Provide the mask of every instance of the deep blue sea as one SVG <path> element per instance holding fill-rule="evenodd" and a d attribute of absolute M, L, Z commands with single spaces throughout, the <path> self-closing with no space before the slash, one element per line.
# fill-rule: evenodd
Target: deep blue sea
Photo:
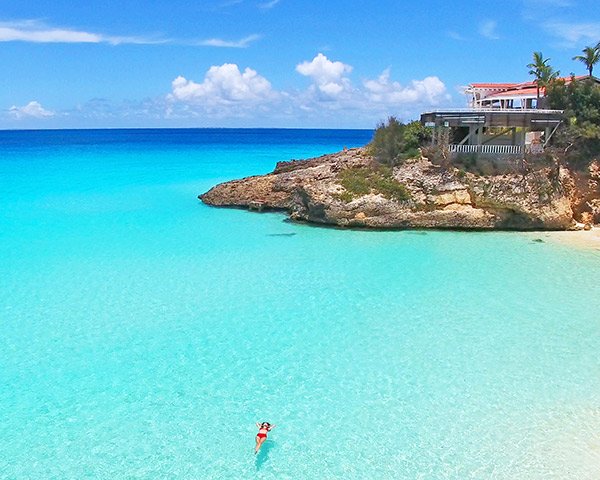
<path fill-rule="evenodd" d="M 0 131 L 0 479 L 600 479 L 600 252 L 532 241 L 532 234 L 434 231 L 367 232 L 319 228 L 286 222 L 282 214 L 211 208 L 200 203 L 196 197 L 220 181 L 271 171 L 277 161 L 310 157 L 368 143 L 371 131 L 186 129 L 182 130 Z M 278 424 L 257 457 L 253 453 L 256 420 Z"/>

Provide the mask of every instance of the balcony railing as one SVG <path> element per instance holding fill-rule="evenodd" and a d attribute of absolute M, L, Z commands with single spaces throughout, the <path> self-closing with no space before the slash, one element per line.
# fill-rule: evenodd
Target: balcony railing
<path fill-rule="evenodd" d="M 450 144 L 448 147 L 450 153 L 470 153 L 493 154 L 509 154 L 516 155 L 524 153 L 524 146 L 506 145 L 462 145 Z"/>
<path fill-rule="evenodd" d="M 515 107 L 517 108 L 490 108 L 492 107 L 480 108 L 475 107 L 471 108 L 457 108 L 437 109 L 431 110 L 425 113 L 527 113 L 550 114 L 562 114 L 564 110 L 538 109 L 530 109 Z"/>

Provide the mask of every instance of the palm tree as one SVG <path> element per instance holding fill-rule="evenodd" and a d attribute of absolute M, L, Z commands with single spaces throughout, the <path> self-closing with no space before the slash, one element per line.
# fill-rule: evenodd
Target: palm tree
<path fill-rule="evenodd" d="M 529 74 L 534 76 L 535 80 L 537 97 L 537 103 L 539 106 L 540 100 L 540 89 L 547 86 L 555 80 L 559 76 L 560 72 L 553 69 L 548 63 L 550 59 L 548 58 L 544 59 L 542 52 L 533 52 L 533 62 L 526 66 L 530 69 Z"/>
<path fill-rule="evenodd" d="M 586 68 L 589 72 L 589 76 L 592 77 L 594 65 L 600 61 L 600 41 L 595 47 L 587 46 L 582 51 L 583 55 L 578 55 L 572 58 L 574 60 L 578 60 L 585 64 Z"/>
<path fill-rule="evenodd" d="M 530 69 L 529 74 L 534 76 L 537 89 L 537 100 L 539 103 L 540 95 L 540 86 L 541 88 L 540 80 L 541 80 L 545 70 L 549 67 L 547 63 L 550 59 L 544 59 L 542 52 L 533 52 L 533 62 L 526 66 Z"/>
<path fill-rule="evenodd" d="M 544 97 L 547 92 L 547 87 L 549 86 L 559 77 L 560 73 L 559 71 L 555 71 L 549 64 L 542 71 L 541 77 L 538 81 L 538 85 L 544 88 Z M 544 108 L 545 103 L 545 99 L 540 100 L 538 96 L 537 108 Z"/>

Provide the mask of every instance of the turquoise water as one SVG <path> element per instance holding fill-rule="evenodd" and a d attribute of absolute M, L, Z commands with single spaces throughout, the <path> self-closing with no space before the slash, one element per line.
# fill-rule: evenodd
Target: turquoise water
<path fill-rule="evenodd" d="M 532 236 L 518 233 L 388 232 L 341 231 L 286 223 L 282 215 L 209 208 L 195 198 L 220 180 L 270 171 L 278 160 L 311 156 L 367 142 L 369 131 L 178 131 L 0 132 L 0 478 L 17 479 L 149 478 L 214 479 L 492 479 L 600 478 L 600 252 L 532 242 Z M 258 456 L 253 456 L 255 421 L 267 420 L 278 425 Z"/>

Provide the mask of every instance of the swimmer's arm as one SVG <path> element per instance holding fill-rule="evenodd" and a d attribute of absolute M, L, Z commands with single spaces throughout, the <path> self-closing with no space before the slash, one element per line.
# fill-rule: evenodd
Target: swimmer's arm
<path fill-rule="evenodd" d="M 269 431 L 275 428 L 276 426 L 277 425 L 272 425 L 269 427 Z"/>
<path fill-rule="evenodd" d="M 258 427 L 260 429 L 261 428 L 261 424 L 258 422 L 256 422 L 257 429 Z"/>

